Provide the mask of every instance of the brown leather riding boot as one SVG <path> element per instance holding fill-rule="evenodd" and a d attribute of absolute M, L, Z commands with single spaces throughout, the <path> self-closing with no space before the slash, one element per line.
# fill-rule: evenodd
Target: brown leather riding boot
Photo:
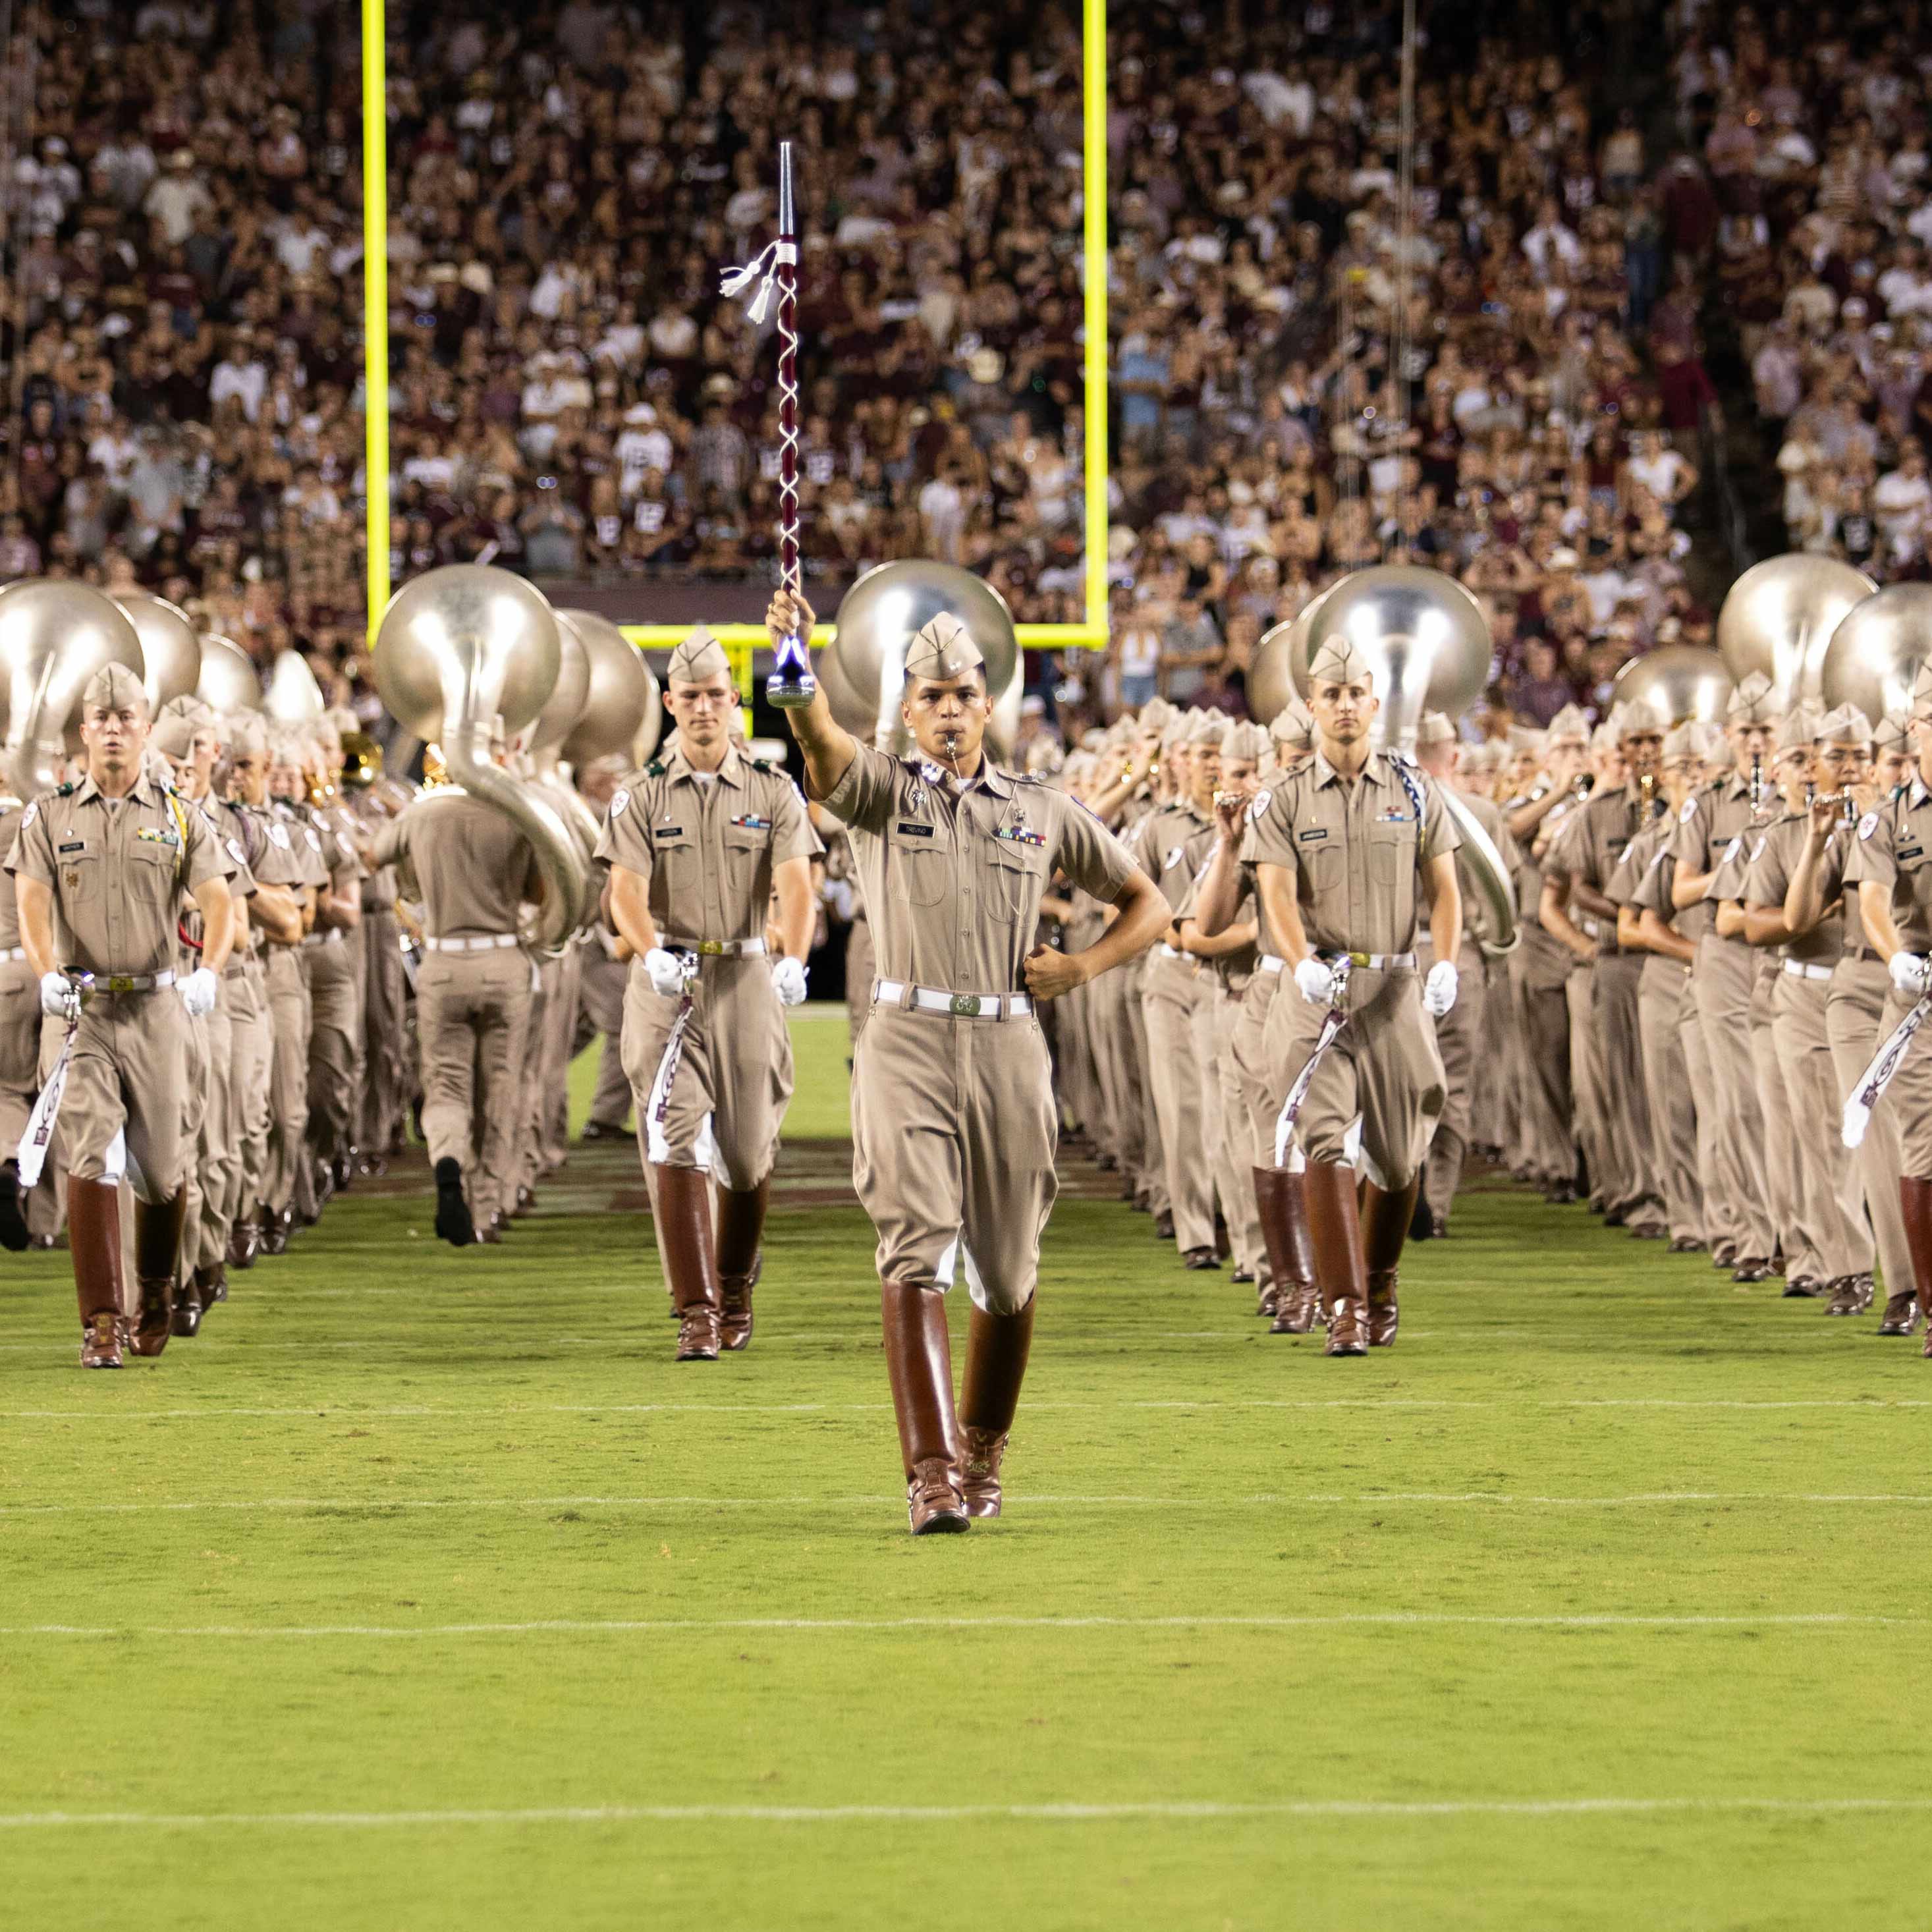
<path fill-rule="evenodd" d="M 1932 1360 L 1932 1180 L 1902 1175 L 1899 1184 L 1902 1217 L 1916 1286 L 1919 1306 L 1928 1317 L 1924 1358 Z"/>
<path fill-rule="evenodd" d="M 1420 1179 L 1419 1174 L 1402 1190 L 1388 1192 L 1372 1183 L 1365 1186 L 1362 1203 L 1363 1242 L 1368 1300 L 1368 1340 L 1371 1347 L 1386 1347 L 1394 1344 L 1399 1320 L 1397 1285 L 1400 1260 L 1414 1214 Z"/>
<path fill-rule="evenodd" d="M 717 1267 L 722 1298 L 722 1340 L 724 1348 L 736 1352 L 748 1346 L 753 1328 L 752 1292 L 762 1273 L 761 1237 L 769 1200 L 769 1177 L 751 1190 L 736 1191 L 720 1187 L 718 1191 Z"/>
<path fill-rule="evenodd" d="M 1012 1315 L 998 1316 L 975 1306 L 972 1311 L 968 1360 L 959 1406 L 962 1437 L 958 1484 L 969 1517 L 994 1518 L 1001 1513 L 1000 1469 L 1029 1355 L 1036 1300 L 1030 1298 L 1024 1309 Z"/>
<path fill-rule="evenodd" d="M 69 1180 L 68 1214 L 70 1251 L 83 1335 L 80 1363 L 85 1368 L 117 1369 L 122 1367 L 123 1279 L 118 1190 L 112 1183 Z"/>
<path fill-rule="evenodd" d="M 905 1474 L 910 1532 L 914 1536 L 962 1532 L 970 1526 L 966 1504 L 955 1478 L 958 1442 L 944 1294 L 903 1282 L 885 1282 L 880 1286 L 884 1342 Z"/>
<path fill-rule="evenodd" d="M 1322 1316 L 1309 1228 L 1303 1175 L 1280 1168 L 1256 1171 L 1258 1202 L 1272 1267 L 1276 1271 L 1276 1304 L 1270 1333 L 1302 1334 L 1310 1333 Z M 1268 1194 L 1264 1198 L 1262 1176 L 1267 1176 Z"/>
<path fill-rule="evenodd" d="M 1319 1289 L 1329 1309 L 1329 1333 L 1324 1353 L 1332 1356 L 1358 1356 L 1366 1352 L 1366 1282 L 1354 1172 L 1349 1167 L 1324 1162 L 1310 1162 L 1303 1178 L 1304 1198 Z"/>
<path fill-rule="evenodd" d="M 134 1256 L 139 1304 L 131 1346 L 133 1353 L 144 1357 L 158 1357 L 164 1352 L 172 1328 L 174 1310 L 174 1279 L 187 1204 L 185 1190 L 178 1190 L 168 1200 L 152 1204 L 136 1199 L 134 1208 Z"/>
<path fill-rule="evenodd" d="M 716 1360 L 720 1348 L 721 1300 L 714 1247 L 711 1181 L 704 1171 L 663 1165 L 657 1168 L 656 1208 L 664 1260 L 680 1322 L 676 1354 L 677 1361 Z"/>

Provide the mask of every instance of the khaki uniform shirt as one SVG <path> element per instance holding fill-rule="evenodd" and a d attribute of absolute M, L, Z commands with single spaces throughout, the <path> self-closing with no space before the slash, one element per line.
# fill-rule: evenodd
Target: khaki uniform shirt
<path fill-rule="evenodd" d="M 1746 872 L 1742 890 L 1744 904 L 1782 910 L 1792 874 L 1808 836 L 1808 812 L 1787 812 L 1767 830 Z M 1827 893 L 1827 912 L 1815 928 L 1777 949 L 1778 957 L 1807 964 L 1835 964 L 1844 952 L 1844 920 L 1838 908 L 1832 903 L 1834 895 Z M 1826 857 L 1848 842 L 1846 828 L 1834 828 L 1827 847 Z"/>
<path fill-rule="evenodd" d="M 1844 879 L 1849 889 L 1870 882 L 1885 886 L 1890 892 L 1892 918 L 1905 950 L 1918 954 L 1932 952 L 1932 792 L 1916 772 L 1898 798 L 1861 819 Z"/>
<path fill-rule="evenodd" d="M 1544 862 L 1535 856 L 1532 848 L 1542 842 L 1545 854 L 1568 813 L 1575 808 L 1559 801 L 1535 827 L 1528 842 L 1514 845 L 1516 860 L 1515 874 L 1518 904 L 1522 914 L 1520 966 L 1516 970 L 1526 988 L 1537 991 L 1562 990 L 1576 962 L 1567 946 L 1543 927 L 1539 916 Z M 1508 809 L 1513 810 L 1529 802 L 1527 796 L 1513 800 Z"/>
<path fill-rule="evenodd" d="M 760 938 L 765 934 L 775 867 L 788 860 L 817 856 L 824 848 L 810 824 L 802 797 L 788 775 L 730 748 L 715 777 L 698 772 L 674 736 L 668 752 L 634 773 L 613 796 L 594 857 L 646 879 L 650 910 L 662 945 L 674 940 L 726 942 Z"/>
<path fill-rule="evenodd" d="M 16 896 L 10 883 L 0 890 L 0 952 L 10 952 L 21 946 Z M 15 806 L 0 812 L 0 862 L 11 851 L 24 812 L 24 807 Z"/>
<path fill-rule="evenodd" d="M 256 879 L 250 860 L 248 830 L 239 822 L 230 807 L 211 794 L 206 799 L 188 806 L 188 810 L 200 814 L 228 863 L 228 882 L 231 895 L 238 902 L 252 896 L 256 890 Z M 180 968 L 190 970 L 200 964 L 202 924 L 198 910 L 184 910 L 179 922 L 178 935 L 181 943 Z M 246 956 L 247 946 L 241 946 L 231 952 L 230 964 L 238 970 Z M 248 938 L 254 936 L 251 923 Z"/>
<path fill-rule="evenodd" d="M 150 975 L 174 968 L 179 916 L 196 887 L 232 870 L 207 820 L 200 811 L 144 775 L 120 801 L 104 798 L 91 778 L 32 800 L 23 813 L 5 870 L 47 884 L 53 892 L 57 955 L 62 967 L 98 976 Z"/>
<path fill-rule="evenodd" d="M 1142 867 L 1158 885 L 1177 920 L 1182 902 L 1190 895 L 1196 865 L 1205 862 L 1207 854 L 1202 844 L 1210 849 L 1215 833 L 1211 820 L 1205 820 L 1190 806 L 1177 800 L 1148 814 L 1136 827 L 1129 847 Z"/>
<path fill-rule="evenodd" d="M 1627 785 L 1595 793 L 1567 820 L 1551 852 L 1549 869 L 1562 873 L 1608 897 L 1607 886 L 1628 845 L 1645 822 L 1642 799 Z M 1596 942 L 1599 956 L 1613 956 L 1619 952 L 1614 922 L 1602 922 L 1573 903 L 1569 916 Z"/>
<path fill-rule="evenodd" d="M 1076 886 L 1111 904 L 1139 869 L 1129 850 L 1083 806 L 1061 793 L 987 763 L 962 786 L 940 766 L 916 755 L 896 758 L 863 746 L 823 805 L 848 826 L 867 898 L 878 975 L 943 992 L 986 994 L 1024 991 L 1022 964 L 1038 924 L 1040 902 L 1057 870 Z"/>
<path fill-rule="evenodd" d="M 1672 848 L 1674 868 L 1694 875 L 1714 872 L 1724 854 L 1750 826 L 1753 815 L 1748 782 L 1733 773 L 1695 790 L 1680 808 L 1678 828 Z M 1716 903 L 1720 896 L 1713 890 L 1694 905 L 1684 909 L 1676 928 L 1692 942 L 1714 933 Z"/>
<path fill-rule="evenodd" d="M 1252 941 L 1234 952 L 1199 960 L 1200 970 L 1217 982 L 1225 991 L 1237 995 L 1244 991 L 1258 968 L 1259 945 Z M 1239 868 L 1239 896 L 1231 926 L 1262 922 L 1258 895 L 1253 867 L 1244 865 Z M 1195 916 L 1200 886 L 1211 861 L 1211 850 L 1191 874 L 1187 891 L 1174 915 L 1175 924 Z"/>
<path fill-rule="evenodd" d="M 310 820 L 307 808 L 286 800 L 272 800 L 268 808 L 274 824 L 280 826 L 286 841 L 286 849 L 292 854 L 298 868 L 298 885 L 320 890 L 329 884 L 330 877 L 320 832 Z"/>
<path fill-rule="evenodd" d="M 1372 754 L 1353 784 L 1343 781 L 1318 750 L 1306 766 L 1256 799 L 1241 853 L 1244 862 L 1281 866 L 1292 873 L 1306 938 L 1322 952 L 1395 955 L 1412 952 L 1426 903 L 1418 886 L 1421 866 L 1429 859 L 1460 849 L 1460 840 L 1432 779 L 1412 768 L 1399 768 L 1385 754 Z"/>
<path fill-rule="evenodd" d="M 515 934 L 522 902 L 537 897 L 541 877 L 536 850 L 523 834 L 496 808 L 454 788 L 437 789 L 413 802 L 378 836 L 374 854 L 378 866 L 406 865 L 416 882 L 423 908 L 425 935 L 437 939 Z"/>

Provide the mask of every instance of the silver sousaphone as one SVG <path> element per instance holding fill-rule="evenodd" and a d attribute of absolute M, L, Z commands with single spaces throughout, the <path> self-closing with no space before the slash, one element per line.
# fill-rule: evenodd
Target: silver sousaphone
<path fill-rule="evenodd" d="M 1690 722 L 1722 724 L 1736 683 L 1718 652 L 1699 646 L 1664 646 L 1630 660 L 1616 674 L 1612 694 L 1614 703 L 1647 702 L 1672 727 Z"/>
<path fill-rule="evenodd" d="M 1455 580 L 1435 570 L 1412 566 L 1380 566 L 1356 572 L 1338 582 L 1296 619 L 1289 667 L 1296 690 L 1306 699 L 1310 690 L 1308 667 L 1313 657 L 1330 639 L 1346 639 L 1372 666 L 1378 705 L 1373 729 L 1377 749 L 1412 757 L 1420 720 L 1426 710 L 1458 718 L 1482 694 L 1489 680 L 1492 648 L 1486 622 L 1475 598 Z M 1514 948 L 1520 934 L 1514 884 L 1496 846 L 1452 788 L 1437 788 L 1461 838 L 1471 874 L 1492 918 L 1496 938 L 1484 949 L 1496 957 Z"/>
<path fill-rule="evenodd" d="M 552 608 L 534 586 L 506 571 L 477 565 L 452 565 L 432 570 L 405 585 L 392 597 L 378 629 L 374 656 L 377 684 L 385 703 L 404 729 L 439 746 L 445 768 L 456 787 L 498 809 L 535 848 L 546 890 L 542 903 L 526 924 L 526 940 L 544 950 L 555 952 L 574 929 L 586 898 L 589 868 L 575 838 L 552 803 L 492 761 L 490 743 L 497 722 L 512 736 L 536 720 L 559 680 L 562 654 Z M 419 807 L 434 810 L 442 793 L 427 793 Z"/>
<path fill-rule="evenodd" d="M 123 609 L 103 592 L 71 580 L 26 579 L 0 588 L 0 702 L 6 728 L 0 775 L 14 796 L 25 802 L 52 789 L 59 783 L 58 761 L 80 752 L 81 697 L 89 680 L 110 663 L 119 663 L 140 676 L 145 669 L 140 638 Z"/>
<path fill-rule="evenodd" d="M 1877 586 L 1864 574 L 1842 560 L 1808 553 L 1792 553 L 1769 558 L 1747 569 L 1733 584 L 1721 607 L 1716 628 L 1716 645 L 1726 668 L 1739 683 L 1754 671 L 1768 676 L 1784 709 L 1820 699 L 1823 656 L 1838 628 L 1854 606 L 1873 596 Z"/>
<path fill-rule="evenodd" d="M 1909 715 L 1916 674 L 1932 656 L 1932 585 L 1908 582 L 1888 586 L 1855 606 L 1840 621 L 1824 654 L 1820 680 L 1821 696 L 1827 707 L 1855 704 L 1875 726 L 1888 712 Z"/>

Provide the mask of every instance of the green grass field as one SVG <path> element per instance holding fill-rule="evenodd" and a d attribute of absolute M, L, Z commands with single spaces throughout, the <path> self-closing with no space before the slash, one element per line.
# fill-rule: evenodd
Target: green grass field
<path fill-rule="evenodd" d="M 1922 1928 L 1924 1923 L 1931 1371 L 1918 1348 L 1634 1244 L 1586 1216 L 1484 1185 L 1460 1207 L 1454 1239 L 1413 1253 L 1400 1346 L 1354 1362 L 1264 1332 L 1246 1288 L 1184 1271 L 1090 1170 L 1073 1167 L 1048 1238 L 1038 1342 L 1001 1522 L 918 1544 L 905 1536 L 866 1226 L 836 1143 L 801 1139 L 787 1149 L 752 1350 L 714 1366 L 676 1366 L 634 1154 L 581 1151 L 503 1248 L 454 1253 L 434 1242 L 421 1195 L 358 1190 L 284 1259 L 243 1275 L 202 1336 L 118 1376 L 82 1376 L 64 1255 L 5 1261 L 0 1294 L 0 1919 L 26 1932 L 98 1928 L 433 1932 L 433 1928 Z M 801 1024 L 800 1124 L 831 1136 L 842 1120 L 842 1025 Z"/>

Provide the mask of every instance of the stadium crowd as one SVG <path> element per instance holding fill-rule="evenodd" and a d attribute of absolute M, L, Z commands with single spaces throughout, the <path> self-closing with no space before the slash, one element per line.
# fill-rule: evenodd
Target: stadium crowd
<path fill-rule="evenodd" d="M 1691 33 L 1676 70 L 1684 102 L 1722 98 L 1702 157 L 1657 154 L 1604 63 L 1482 38 L 1479 11 L 1428 9 L 1411 233 L 1396 223 L 1396 13 L 1314 5 L 1288 15 L 1140 10 L 1112 26 L 1114 649 L 1082 697 L 1106 714 L 1154 694 L 1239 712 L 1243 670 L 1258 637 L 1350 567 L 1408 557 L 1458 572 L 1493 612 L 1501 699 L 1538 724 L 1573 700 L 1598 711 L 1618 664 L 1658 640 L 1706 634 L 1678 514 L 1699 482 L 1698 433 L 1714 398 L 1697 350 L 1698 306 L 1760 230 L 1766 262 L 1809 263 L 1756 346 L 1760 400 L 1791 399 L 1794 502 L 1842 545 L 1862 489 L 1888 540 L 1932 498 L 1922 459 L 1888 454 L 1913 407 L 1876 317 L 1932 304 L 1918 238 L 1864 248 L 1874 170 L 1903 189 L 1924 158 L 1902 55 L 1766 63 L 1744 14 L 1727 50 Z M 1079 32 L 1075 10 L 945 0 L 906 16 L 828 7 L 782 36 L 754 5 L 714 8 L 692 48 L 646 10 L 594 1 L 440 8 L 391 6 L 390 166 L 394 575 L 479 556 L 547 578 L 759 579 L 772 567 L 776 434 L 772 344 L 717 286 L 770 232 L 776 138 L 797 141 L 811 216 L 801 269 L 806 570 L 820 580 L 915 553 L 982 569 L 1025 621 L 1079 616 L 1082 494 Z M 227 7 L 201 0 L 80 0 L 23 14 L 8 62 L 16 140 L 4 339 L 18 402 L 0 502 L 0 576 L 67 571 L 160 590 L 263 658 L 301 648 L 340 700 L 373 706 L 356 654 L 363 629 L 359 78 L 348 0 Z M 1738 130 L 1769 112 L 1811 124 L 1827 159 L 1746 208 Z M 1402 254 L 1412 268 L 1408 313 L 1394 313 Z"/>

